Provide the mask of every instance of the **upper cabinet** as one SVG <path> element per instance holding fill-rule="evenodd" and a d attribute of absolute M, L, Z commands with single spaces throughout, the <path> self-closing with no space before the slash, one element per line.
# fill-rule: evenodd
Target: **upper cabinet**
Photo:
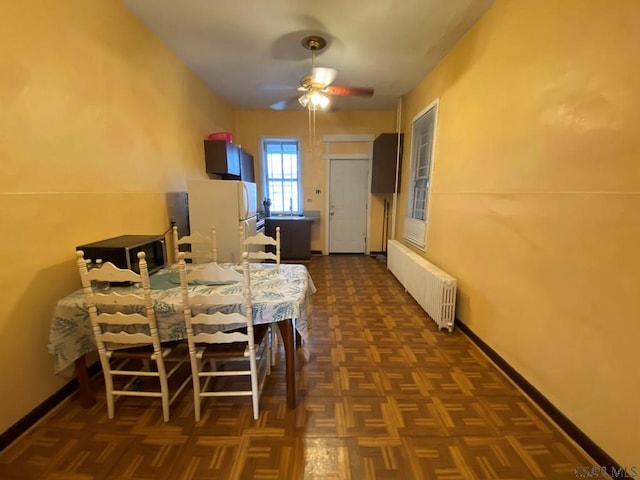
<path fill-rule="evenodd" d="M 204 145 L 206 172 L 212 174 L 216 174 L 224 176 L 228 175 L 240 177 L 240 151 L 238 147 L 232 143 L 221 140 L 204 140 Z"/>
<path fill-rule="evenodd" d="M 398 146 L 400 161 L 398 164 L 398 179 L 400 179 L 401 173 L 401 164 L 404 134 L 390 133 L 385 133 L 378 136 L 374 141 L 373 148 L 372 171 L 371 194 L 383 194 L 394 193 L 395 187 L 396 171 L 396 160 L 398 153 Z"/>
<path fill-rule="evenodd" d="M 253 156 L 242 148 L 232 143 L 221 140 L 204 140 L 205 164 L 207 173 L 220 175 L 224 179 L 241 180 L 249 182 L 255 182 Z"/>
<path fill-rule="evenodd" d="M 254 163 L 254 157 L 250 153 L 245 150 L 241 148 L 240 151 L 240 162 L 241 180 L 248 182 L 255 182 Z"/>

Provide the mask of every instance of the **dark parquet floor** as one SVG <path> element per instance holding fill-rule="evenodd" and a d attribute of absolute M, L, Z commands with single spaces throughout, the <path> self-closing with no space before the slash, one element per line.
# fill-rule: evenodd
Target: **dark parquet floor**
<path fill-rule="evenodd" d="M 282 351 L 262 394 L 260 419 L 254 422 L 249 398 L 207 400 L 200 423 L 194 423 L 191 390 L 187 390 L 172 407 L 170 422 L 164 424 L 159 402 L 148 398 L 125 398 L 117 405 L 115 420 L 108 420 L 101 374 L 91 380 L 98 394 L 97 405 L 84 411 L 73 395 L 0 454 L 0 479 L 155 479 L 357 479 L 447 480 L 530 479 L 573 479 L 575 467 L 593 465 L 593 461 L 580 450 L 521 393 L 460 331 L 442 333 L 389 272 L 383 262 L 365 255 L 314 256 L 308 267 L 318 291 L 312 296 L 313 322 L 310 360 L 298 365 L 299 403 L 295 410 L 286 409 L 283 356 Z"/>

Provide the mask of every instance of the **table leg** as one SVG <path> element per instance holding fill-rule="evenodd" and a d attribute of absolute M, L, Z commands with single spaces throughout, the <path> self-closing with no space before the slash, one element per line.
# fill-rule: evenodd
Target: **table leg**
<path fill-rule="evenodd" d="M 85 357 L 84 355 L 75 360 L 75 370 L 81 404 L 83 408 L 90 408 L 96 403 L 94 392 L 90 389 L 89 378 Z"/>
<path fill-rule="evenodd" d="M 287 405 L 287 409 L 295 409 L 296 405 L 296 368 L 295 364 L 296 350 L 292 319 L 288 319 L 278 322 L 277 322 L 281 334 L 285 352 L 285 373 L 286 383 Z"/>

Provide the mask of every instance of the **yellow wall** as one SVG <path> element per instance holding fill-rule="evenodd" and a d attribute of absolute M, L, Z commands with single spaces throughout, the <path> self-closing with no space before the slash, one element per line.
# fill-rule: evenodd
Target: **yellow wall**
<path fill-rule="evenodd" d="M 328 160 L 322 156 L 327 152 L 327 145 L 322 140 L 322 136 L 328 134 L 356 135 L 365 134 L 372 134 L 376 136 L 382 133 L 395 131 L 396 119 L 396 111 L 370 112 L 317 112 L 316 117 L 316 126 L 312 145 L 310 139 L 308 115 L 307 111 L 237 111 L 236 116 L 236 134 L 234 141 L 253 154 L 256 168 L 256 180 L 260 188 L 261 168 L 260 137 L 283 137 L 300 138 L 303 167 L 302 177 L 304 210 L 320 211 L 320 222 L 312 224 L 312 240 L 311 249 L 326 252 L 327 213 L 326 209 Z M 370 232 L 369 245 L 371 251 L 380 251 L 382 247 L 381 243 L 384 196 L 371 195 L 369 201 Z M 329 153 L 367 153 L 360 144 L 345 143 L 338 145 L 330 145 Z M 315 193 L 316 189 L 322 191 L 319 195 Z"/>
<path fill-rule="evenodd" d="M 499 0 L 440 64 L 405 98 L 403 120 L 406 145 L 410 145 L 410 120 L 437 97 L 440 101 L 426 257 L 458 278 L 460 295 L 457 316 L 514 367 L 595 442 L 623 466 L 637 465 L 640 440 L 640 416 L 636 402 L 640 394 L 637 355 L 640 327 L 637 298 L 640 291 L 640 90 L 640 3 L 634 0 L 539 0 L 534 2 Z M 406 188 L 400 200 L 398 236 L 401 235 L 406 202 Z M 404 168 L 403 184 L 407 186 L 409 168 Z"/>
<path fill-rule="evenodd" d="M 622 465 L 636 465 L 640 427 L 635 400 L 640 393 L 634 353 L 639 334 L 634 298 L 639 289 L 640 201 L 640 141 L 638 116 L 640 72 L 639 4 L 633 0 L 539 0 L 535 3 L 500 0 L 403 103 L 405 146 L 403 185 L 407 185 L 411 118 L 437 97 L 441 101 L 426 257 L 458 277 L 460 289 L 459 317 Z M 304 195 L 324 219 L 314 230 L 312 248 L 323 251 L 326 225 L 326 164 L 322 134 L 386 133 L 395 129 L 395 112 L 319 113 L 315 143 L 310 151 L 305 112 L 235 112 L 198 79 L 116 1 L 28 0 L 0 3 L 0 25 L 5 41 L 0 43 L 0 173 L 0 221 L 3 227 L 0 279 L 0 374 L 4 383 L 0 399 L 0 432 L 12 425 L 64 384 L 69 377 L 53 375 L 52 357 L 46 351 L 49 323 L 56 299 L 79 287 L 72 253 L 77 244 L 126 233 L 160 233 L 168 227 L 164 192 L 185 190 L 185 178 L 203 176 L 202 138 L 211 131 L 233 131 L 235 140 L 259 158 L 260 136 L 303 137 Z M 378 250 L 382 199 L 373 197 L 371 250 Z M 404 188 L 399 204 L 398 236 L 406 203 Z"/>
<path fill-rule="evenodd" d="M 169 227 L 164 192 L 186 191 L 186 177 L 204 176 L 202 140 L 211 131 L 234 129 L 233 110 L 214 94 L 119 3 L 109 0 L 81 1 L 26 0 L 0 3 L 0 108 L 0 159 L 0 219 L 3 241 L 0 250 L 0 291 L 0 376 L 3 386 L 0 398 L 0 432 L 11 426 L 68 381 L 71 372 L 66 376 L 54 376 L 52 358 L 47 351 L 49 324 L 56 300 L 80 287 L 73 254 L 76 245 L 117 235 L 162 233 Z"/>

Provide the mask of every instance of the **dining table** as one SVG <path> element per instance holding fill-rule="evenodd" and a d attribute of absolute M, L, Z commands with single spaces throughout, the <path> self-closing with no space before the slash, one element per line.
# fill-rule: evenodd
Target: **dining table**
<path fill-rule="evenodd" d="M 251 263 L 250 268 L 251 296 L 254 324 L 277 324 L 283 342 L 285 358 L 286 396 L 287 407 L 292 410 L 296 405 L 296 361 L 298 346 L 302 349 L 303 357 L 308 360 L 309 356 L 308 345 L 311 333 L 311 307 L 310 296 L 317 290 L 305 265 L 295 264 Z M 91 389 L 86 356 L 97 349 L 94 340 L 91 323 L 83 291 L 79 289 L 62 298 L 56 303 L 51 321 L 48 345 L 48 351 L 53 356 L 54 372 L 60 374 L 73 364 L 77 380 L 80 400 L 83 407 L 90 408 L 95 402 L 95 393 Z M 150 276 L 151 290 L 160 342 L 170 342 L 186 339 L 186 332 L 177 264 L 171 264 Z M 219 293 L 223 295 L 241 295 L 242 282 L 228 282 L 218 283 L 200 282 L 189 286 L 191 293 Z M 221 263 L 220 267 L 241 270 L 241 264 Z M 110 287 L 116 289 L 135 289 L 140 287 L 136 285 L 120 285 Z M 187 268 L 205 268 L 207 264 L 190 264 Z M 238 303 L 238 311 L 242 308 Z"/>

